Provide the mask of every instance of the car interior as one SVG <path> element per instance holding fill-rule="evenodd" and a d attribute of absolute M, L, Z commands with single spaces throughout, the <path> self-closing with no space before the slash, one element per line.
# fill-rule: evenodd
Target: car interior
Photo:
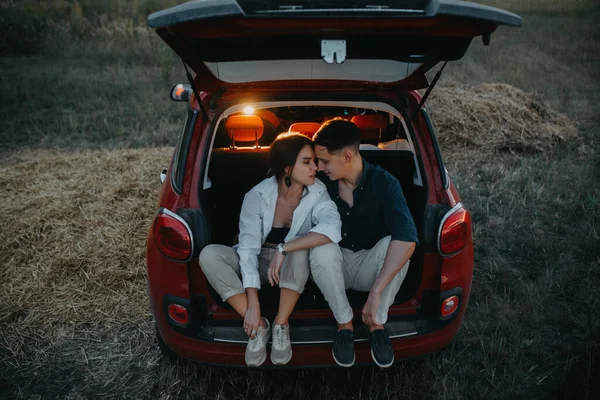
<path fill-rule="evenodd" d="M 302 105 L 235 112 L 222 119 L 216 128 L 207 175 L 209 184 L 204 186 L 203 196 L 208 206 L 211 242 L 231 246 L 238 231 L 239 214 L 244 196 L 250 189 L 269 175 L 268 158 L 271 143 L 281 132 L 296 132 L 312 137 L 324 122 L 335 117 L 342 117 L 355 123 L 361 131 L 360 154 L 369 162 L 383 167 L 399 180 L 420 234 L 426 200 L 426 190 L 421 178 L 417 153 L 410 139 L 404 121 L 400 118 L 387 112 L 352 107 L 310 106 Z M 396 299 L 396 304 L 405 301 L 415 295 L 420 283 L 423 253 L 418 246 L 413 255 L 407 277 Z M 297 306 L 301 308 L 322 307 L 327 304 L 317 288 L 310 280 Z M 278 304 L 278 291 L 269 287 L 258 291 L 261 298 L 268 297 L 271 304 Z M 368 294 L 349 290 L 348 296 L 353 307 L 364 303 Z M 212 296 L 220 303 L 219 296 Z"/>

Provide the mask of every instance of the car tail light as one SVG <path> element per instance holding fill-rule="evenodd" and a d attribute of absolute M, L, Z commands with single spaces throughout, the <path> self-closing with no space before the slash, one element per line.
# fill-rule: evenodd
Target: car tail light
<path fill-rule="evenodd" d="M 460 203 L 450 210 L 442 220 L 438 236 L 438 251 L 444 256 L 454 255 L 463 249 L 467 244 L 471 238 L 471 218 L 469 212 L 463 208 L 461 203 Z"/>
<path fill-rule="evenodd" d="M 182 262 L 186 262 L 191 259 L 193 252 L 193 239 L 191 231 L 187 223 L 181 217 L 166 209 L 161 208 L 153 223 L 153 237 L 156 245 L 160 253 L 169 258 L 175 261 Z"/>
<path fill-rule="evenodd" d="M 168 309 L 168 314 L 171 319 L 178 324 L 187 325 L 189 322 L 188 310 L 184 306 L 177 304 L 169 304 Z"/>
<path fill-rule="evenodd" d="M 454 295 L 446 299 L 442 302 L 440 313 L 441 317 L 444 318 L 451 316 L 458 308 L 459 303 L 459 299 L 458 296 Z"/>

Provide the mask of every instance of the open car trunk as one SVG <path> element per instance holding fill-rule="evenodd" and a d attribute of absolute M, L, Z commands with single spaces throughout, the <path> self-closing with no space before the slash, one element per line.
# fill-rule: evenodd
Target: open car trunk
<path fill-rule="evenodd" d="M 284 122 L 276 129 L 269 126 L 260 139 L 261 148 L 246 147 L 230 148 L 231 143 L 222 121 L 215 136 L 208 169 L 208 179 L 210 183 L 203 193 L 210 224 L 211 242 L 231 246 L 238 232 L 239 216 L 244 195 L 253 187 L 267 177 L 269 167 L 268 163 L 269 145 L 276 135 L 288 129 L 290 124 Z M 426 204 L 427 192 L 422 181 L 415 185 L 415 177 L 421 178 L 421 174 L 417 172 L 416 159 L 413 151 L 405 149 L 393 150 L 382 150 L 377 148 L 377 139 L 370 144 L 363 143 L 364 149 L 360 150 L 361 155 L 370 163 L 382 166 L 399 180 L 417 228 L 420 234 Z M 423 251 L 418 246 L 411 259 L 409 271 L 397 296 L 394 304 L 400 304 L 412 298 L 420 287 L 423 263 Z M 314 282 L 310 278 L 294 310 L 329 309 L 328 304 Z M 264 285 L 259 291 L 260 306 L 266 316 L 274 316 L 277 312 L 280 292 L 278 287 L 273 288 L 268 285 Z M 382 133 L 382 140 L 390 140 L 406 133 L 400 119 L 396 118 Z M 295 116 L 305 120 L 310 119 L 319 121 L 348 112 L 346 108 L 322 108 L 339 114 L 325 116 L 316 109 L 310 111 L 317 113 L 312 118 L 306 114 Z M 352 307 L 360 309 L 364 304 L 369 293 L 347 290 L 348 298 Z M 221 300 L 219 295 L 209 287 L 211 297 L 222 307 L 229 309 L 229 305 Z M 262 143 L 264 137 L 269 138 Z"/>

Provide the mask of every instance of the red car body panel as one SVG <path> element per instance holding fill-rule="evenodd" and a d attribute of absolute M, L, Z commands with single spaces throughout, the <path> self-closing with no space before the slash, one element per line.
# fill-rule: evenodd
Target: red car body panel
<path fill-rule="evenodd" d="M 159 328 L 162 338 L 177 355 L 189 359 L 216 365 L 245 366 L 244 358 L 245 344 L 226 344 L 214 342 L 204 342 L 181 335 L 170 329 L 164 329 Z M 416 358 L 441 350 L 450 343 L 458 331 L 465 311 L 463 306 L 453 321 L 442 329 L 434 332 L 416 336 L 396 339 L 391 340 L 396 360 Z M 293 346 L 294 357 L 285 367 L 302 366 L 332 366 L 336 365 L 331 352 L 331 345 L 326 344 L 318 345 L 297 345 Z M 369 342 L 357 342 L 355 348 L 357 364 L 372 364 Z M 268 356 L 264 366 L 272 366 Z"/>

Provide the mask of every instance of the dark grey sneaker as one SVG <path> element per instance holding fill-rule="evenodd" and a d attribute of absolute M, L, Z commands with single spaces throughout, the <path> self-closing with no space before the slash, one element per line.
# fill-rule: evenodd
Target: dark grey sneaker
<path fill-rule="evenodd" d="M 371 354 L 374 361 L 379 367 L 384 368 L 390 367 L 394 361 L 394 354 L 390 339 L 388 334 L 385 329 L 381 330 L 375 330 L 372 332 L 370 332 L 371 340 Z"/>
<path fill-rule="evenodd" d="M 344 367 L 352 367 L 355 363 L 354 340 L 354 334 L 352 330 L 344 329 L 337 332 L 333 345 L 332 353 L 334 359 L 339 366 Z"/>

